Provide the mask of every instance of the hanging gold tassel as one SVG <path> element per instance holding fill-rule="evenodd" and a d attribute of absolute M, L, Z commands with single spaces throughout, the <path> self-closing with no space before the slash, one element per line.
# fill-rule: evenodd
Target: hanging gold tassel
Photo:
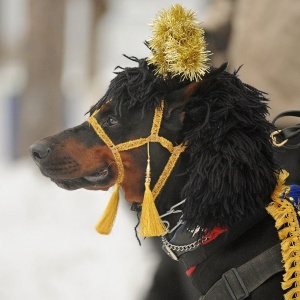
<path fill-rule="evenodd" d="M 165 227 L 161 220 L 154 202 L 154 198 L 152 193 L 150 189 L 151 175 L 150 162 L 149 141 L 147 145 L 148 153 L 147 166 L 146 170 L 145 187 L 144 200 L 143 198 L 141 217 L 141 235 L 145 237 L 158 236 L 163 235 L 166 231 Z"/>
<path fill-rule="evenodd" d="M 115 186 L 115 189 L 104 212 L 100 220 L 96 226 L 95 228 L 98 233 L 102 234 L 107 235 L 110 233 L 113 226 L 117 211 L 119 200 L 119 191 L 120 185 L 118 182 Z"/>

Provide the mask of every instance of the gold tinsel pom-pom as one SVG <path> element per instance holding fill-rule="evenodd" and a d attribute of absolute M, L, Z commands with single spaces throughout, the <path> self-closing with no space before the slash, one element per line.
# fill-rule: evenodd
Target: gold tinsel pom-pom
<path fill-rule="evenodd" d="M 208 69 L 207 63 L 210 52 L 206 50 L 206 43 L 204 39 L 204 30 L 199 27 L 199 23 L 195 16 L 195 12 L 185 9 L 181 5 L 177 4 L 168 9 L 165 9 L 158 13 L 157 17 L 151 24 L 153 35 L 148 42 L 149 48 L 151 49 L 153 56 L 148 59 L 148 63 L 154 65 L 156 69 L 156 74 L 165 77 L 169 74 L 173 76 L 180 75 L 184 79 L 188 79 L 191 81 L 200 79 Z"/>

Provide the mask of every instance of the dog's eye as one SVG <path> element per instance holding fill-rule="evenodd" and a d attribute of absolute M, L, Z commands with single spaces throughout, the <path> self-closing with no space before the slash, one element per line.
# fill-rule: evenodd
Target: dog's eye
<path fill-rule="evenodd" d="M 111 117 L 108 117 L 106 121 L 105 120 L 104 125 L 109 126 L 113 126 L 118 124 L 118 121 L 115 119 Z"/>

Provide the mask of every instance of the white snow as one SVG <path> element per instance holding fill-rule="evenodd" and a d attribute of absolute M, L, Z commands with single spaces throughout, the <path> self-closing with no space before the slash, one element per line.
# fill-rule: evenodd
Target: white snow
<path fill-rule="evenodd" d="M 120 201 L 120 206 L 113 232 L 108 236 L 101 236 L 94 230 L 94 226 L 104 209 L 111 192 L 106 192 L 79 190 L 70 192 L 60 189 L 48 179 L 42 176 L 33 162 L 26 160 L 13 165 L 1 167 L 0 174 L 0 284 L 0 300 L 69 300 L 88 300 L 141 299 L 151 282 L 152 276 L 157 264 L 157 254 L 153 249 L 150 239 L 142 240 L 142 247 L 140 247 L 135 237 L 134 228 L 136 224 L 135 214 L 129 210 L 129 206 L 124 201 Z"/>

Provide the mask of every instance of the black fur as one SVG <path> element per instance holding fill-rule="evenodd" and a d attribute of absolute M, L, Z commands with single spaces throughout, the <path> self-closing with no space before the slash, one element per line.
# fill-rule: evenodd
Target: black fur
<path fill-rule="evenodd" d="M 189 178 L 182 194 L 188 199 L 185 211 L 185 218 L 189 225 L 199 225 L 205 228 L 211 229 L 216 225 L 231 227 L 242 219 L 255 214 L 270 201 L 270 197 L 276 185 L 279 166 L 273 156 L 272 147 L 269 136 L 274 127 L 266 120 L 267 110 L 267 101 L 265 94 L 248 85 L 241 82 L 236 74 L 231 74 L 225 71 L 221 75 L 200 85 L 196 95 L 191 99 L 186 107 L 185 127 L 183 131 L 186 140 L 191 142 L 187 151 L 190 156 L 190 164 L 187 173 Z"/>
<path fill-rule="evenodd" d="M 181 81 L 179 77 L 170 77 L 165 81 L 161 77 L 155 76 L 153 67 L 148 65 L 146 59 L 138 59 L 134 57 L 128 57 L 129 59 L 138 63 L 139 67 L 129 67 L 123 68 L 119 67 L 115 68 L 122 71 L 116 71 L 117 76 L 112 80 L 107 91 L 103 97 L 91 108 L 90 113 L 91 113 L 112 98 L 114 102 L 114 106 L 119 114 L 133 107 L 139 106 L 144 111 L 160 105 L 162 99 L 164 99 L 171 92 L 187 85 L 189 81 Z"/>
<path fill-rule="evenodd" d="M 232 74 L 224 71 L 217 76 L 208 76 L 203 81 L 196 92 L 184 107 L 185 115 L 183 126 L 183 135 L 178 139 L 187 141 L 189 145 L 185 155 L 189 155 L 189 163 L 186 169 L 188 179 L 183 191 L 182 197 L 187 198 L 184 216 L 188 226 L 199 225 L 204 228 L 212 229 L 216 225 L 230 227 L 244 218 L 250 217 L 263 208 L 270 201 L 270 197 L 276 185 L 279 166 L 274 158 L 269 136 L 274 127 L 266 120 L 267 110 L 267 100 L 264 93 L 244 83 L 238 78 L 236 73 Z M 118 68 L 117 76 L 113 79 L 107 92 L 90 111 L 91 113 L 111 98 L 118 113 L 140 105 L 144 111 L 159 105 L 162 99 L 166 99 L 167 95 L 173 91 L 189 85 L 190 81 L 183 81 L 178 77 L 170 77 L 165 79 L 155 76 L 153 68 L 147 64 L 146 59 L 129 58 L 140 65 L 132 68 Z M 216 69 L 211 68 L 211 73 Z"/>

